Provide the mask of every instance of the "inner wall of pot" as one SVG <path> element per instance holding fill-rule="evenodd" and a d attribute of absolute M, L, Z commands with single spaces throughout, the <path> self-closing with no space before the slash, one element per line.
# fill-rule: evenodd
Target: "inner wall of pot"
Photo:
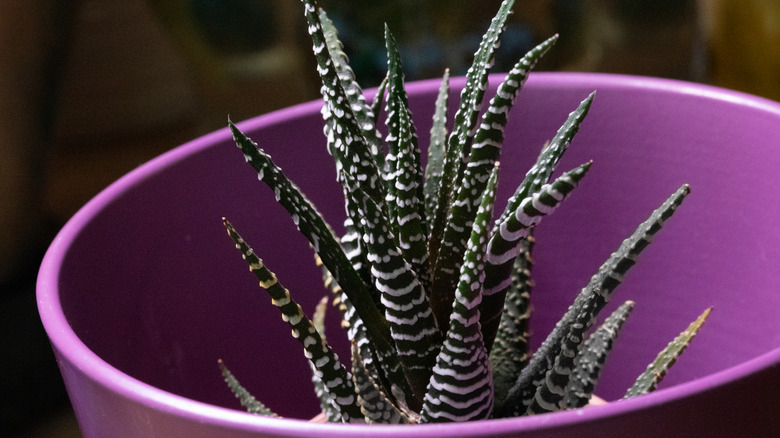
<path fill-rule="evenodd" d="M 550 74 L 530 79 L 511 116 L 502 157 L 498 212 L 523 177 L 546 140 L 551 139 L 570 111 L 594 89 L 599 89 L 590 113 L 560 166 L 563 171 L 592 159 L 594 168 L 571 197 L 536 229 L 532 331 L 537 346 L 604 260 L 664 199 L 685 182 L 693 192 L 629 273 L 602 317 L 624 300 L 633 299 L 637 306 L 617 344 L 597 392 L 608 399 L 619 398 L 660 349 L 708 307 L 715 307 L 708 324 L 668 376 L 665 387 L 718 372 L 780 347 L 780 270 L 780 230 L 780 191 L 769 189 L 780 170 L 777 129 L 780 115 L 701 93 L 676 94 L 656 84 L 630 84 L 596 76 L 586 83 L 566 80 L 570 76 Z M 86 345 L 118 370 L 168 392 L 219 405 L 240 408 L 220 377 L 217 360 L 221 358 L 250 391 L 282 415 L 307 419 L 319 411 L 302 351 L 227 236 L 220 219 L 229 218 L 309 315 L 325 292 L 308 243 L 243 158 L 225 130 L 219 141 L 207 147 L 198 142 L 184 146 L 194 153 L 157 169 L 155 162 L 130 176 L 125 189 L 93 218 L 71 247 L 60 276 L 60 291 L 67 320 Z M 257 119 L 241 125 L 296 182 L 338 231 L 343 217 L 342 192 L 335 182 L 335 168 L 325 149 L 319 106 L 307 105 L 293 111 Z M 422 147 L 427 146 L 436 82 L 413 85 L 410 99 Z M 345 331 L 339 327 L 337 309 L 330 308 L 326 336 L 347 362 Z"/>

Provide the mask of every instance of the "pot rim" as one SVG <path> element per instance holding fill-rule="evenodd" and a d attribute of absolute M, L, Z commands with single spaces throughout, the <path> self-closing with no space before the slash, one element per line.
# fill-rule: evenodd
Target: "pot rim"
<path fill-rule="evenodd" d="M 125 175 L 95 196 L 68 221 L 52 242 L 43 259 L 37 280 L 37 299 L 40 317 L 52 345 L 61 357 L 70 362 L 100 385 L 117 394 L 175 416 L 203 421 L 220 426 L 238 426 L 246 430 L 272 432 L 283 436 L 327 429 L 334 436 L 356 436 L 365 433 L 365 429 L 354 425 L 317 424 L 297 419 L 263 417 L 190 399 L 159 389 L 130 376 L 108 364 L 88 348 L 71 328 L 61 306 L 58 284 L 58 275 L 72 243 L 95 216 L 108 204 L 142 180 L 165 169 L 190 155 L 231 138 L 230 130 L 223 128 L 177 147 L 151 160 Z M 575 422 L 589 422 L 671 402 L 743 379 L 762 370 L 780 366 L 780 347 L 732 367 L 643 396 L 604 405 L 523 418 L 503 419 L 465 423 L 421 425 L 403 429 L 405 436 L 429 436 L 433 433 L 447 435 L 469 433 L 504 433 L 536 430 L 568 425 Z M 596 73 L 542 72 L 531 74 L 529 81 L 543 87 L 576 87 L 585 83 L 592 88 L 629 89 L 648 89 L 664 93 L 678 93 L 748 106 L 780 116 L 780 103 L 741 92 L 677 80 L 625 75 Z M 251 130 L 314 112 L 319 112 L 321 101 L 315 100 L 266 114 L 238 123 L 242 130 Z M 411 93 L 438 88 L 439 79 L 409 82 L 407 90 Z M 402 426 L 371 425 L 371 434 L 379 436 L 396 436 Z M 452 78 L 451 86 L 455 90 L 465 84 L 465 78 Z M 502 74 L 493 74 L 490 81 L 496 83 L 504 79 Z M 370 90 L 365 94 L 372 95 L 375 90 Z"/>

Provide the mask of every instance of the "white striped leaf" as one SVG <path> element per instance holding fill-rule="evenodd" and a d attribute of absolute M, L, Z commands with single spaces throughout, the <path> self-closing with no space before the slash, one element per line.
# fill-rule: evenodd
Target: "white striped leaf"
<path fill-rule="evenodd" d="M 557 40 L 556 35 L 542 43 L 523 56 L 505 78 L 490 103 L 476 134 L 463 175 L 456 189 L 455 198 L 448 215 L 433 276 L 432 289 L 437 291 L 431 304 L 438 321 L 448 320 L 462 258 L 462 249 L 466 243 L 485 187 L 495 162 L 499 160 L 504 136 L 504 129 L 508 120 L 508 115 L 530 71 L 544 53 L 548 51 Z"/>
<path fill-rule="evenodd" d="M 488 83 L 488 72 L 493 63 L 494 54 L 515 1 L 511 0 L 504 0 L 483 37 L 479 47 L 475 54 L 473 62 L 466 75 L 466 83 L 461 92 L 459 107 L 456 113 L 453 128 L 448 139 L 441 181 L 437 197 L 438 201 L 433 217 L 429 219 L 432 223 L 428 242 L 430 265 L 435 269 L 440 246 L 451 204 L 462 174 L 461 167 L 465 157 L 469 152 L 482 102 Z M 438 292 L 432 290 L 432 295 Z"/>
<path fill-rule="evenodd" d="M 363 190 L 355 185 L 349 189 L 350 200 L 360 212 L 363 242 L 366 246 L 372 275 L 375 280 L 375 287 L 380 291 L 385 311 L 385 317 L 389 324 L 399 359 L 403 366 L 416 398 L 421 401 L 434 362 L 441 343 L 441 335 L 433 317 L 424 288 L 409 264 L 403 257 L 401 251 L 395 245 L 389 222 L 376 204 Z M 345 175 L 348 184 L 351 178 Z"/>
<path fill-rule="evenodd" d="M 667 220 L 675 211 L 690 191 L 688 185 L 683 185 L 673 194 L 640 225 L 631 236 L 624 240 L 620 246 L 600 268 L 583 289 L 568 310 L 542 344 L 511 390 L 509 396 L 516 414 L 521 414 L 531 409 L 535 412 L 544 412 L 548 407 L 558 405 L 560 396 L 554 393 L 566 385 L 561 376 L 569 374 L 573 366 L 572 362 L 578 350 L 582 335 L 590 326 L 598 313 L 606 304 L 628 269 L 635 264 L 638 256 L 648 245 Z M 550 370 L 556 375 L 545 378 Z M 535 385 L 543 382 L 537 389 Z M 534 403 L 536 407 L 528 407 Z"/>
<path fill-rule="evenodd" d="M 314 366 L 318 375 L 339 411 L 344 422 L 365 422 L 356 398 L 351 375 L 341 363 L 337 356 L 323 339 L 297 303 L 291 297 L 289 291 L 279 283 L 274 273 L 267 269 L 262 261 L 241 237 L 227 220 L 223 220 L 229 235 L 234 241 L 242 256 L 248 263 L 251 271 L 258 279 L 262 288 L 266 290 L 272 299 L 272 303 L 280 309 L 283 320 L 291 326 L 293 337 L 297 339 L 304 348 L 304 354 Z"/>
<path fill-rule="evenodd" d="M 578 105 L 577 109 L 570 113 L 567 119 L 550 142 L 543 149 L 536 162 L 526 174 L 524 179 L 510 198 L 504 211 L 493 228 L 493 233 L 497 233 L 499 225 L 505 221 L 508 216 L 512 214 L 526 197 L 548 181 L 557 164 L 569 146 L 573 138 L 577 133 L 582 122 L 586 117 L 595 95 L 595 91 Z"/>
<path fill-rule="evenodd" d="M 514 262 L 510 287 L 505 299 L 504 308 L 496 337 L 489 353 L 494 379 L 496 409 L 501 409 L 508 393 L 523 368 L 529 363 L 529 339 L 530 335 L 529 324 L 531 310 L 530 295 L 533 284 L 531 277 L 531 270 L 533 263 L 531 255 L 534 243 L 534 237 L 530 234 L 520 241 L 520 252 Z M 528 232 L 533 233 L 533 229 Z"/>
<path fill-rule="evenodd" d="M 374 158 L 377 167 L 381 169 L 383 162 L 383 156 L 381 135 L 377 129 L 375 115 L 372 107 L 366 101 L 361 87 L 357 82 L 353 71 L 349 65 L 348 59 L 343 50 L 343 45 L 338 37 L 338 31 L 324 10 L 319 8 L 319 16 L 327 46 L 333 63 L 345 94 L 353 111 L 359 128 Z"/>
<path fill-rule="evenodd" d="M 393 233 L 396 237 L 398 246 L 424 286 L 427 286 L 429 276 L 427 270 L 427 244 L 424 205 L 423 178 L 417 134 L 408 106 L 408 98 L 405 90 L 401 60 L 394 37 L 386 26 L 385 33 L 388 57 L 387 136 L 388 153 L 387 157 L 388 169 L 385 175 L 386 202 Z"/>
<path fill-rule="evenodd" d="M 564 400 L 566 408 L 571 409 L 579 408 L 587 405 L 601 376 L 601 372 L 608 356 L 621 329 L 634 307 L 634 302 L 627 301 L 620 306 L 585 340 L 580 351 L 574 361 L 574 367 L 569 383 L 566 388 L 566 394 Z"/>
<path fill-rule="evenodd" d="M 495 166 L 489 180 L 475 220 L 461 269 L 461 279 L 458 286 L 445 340 L 436 361 L 425 398 L 421 418 L 422 423 L 478 420 L 489 418 L 492 412 L 494 397 L 492 375 L 487 352 L 482 337 L 479 321 L 482 283 L 484 279 L 484 261 L 487 244 L 489 224 L 492 217 L 498 170 Z"/>
<path fill-rule="evenodd" d="M 553 183 L 540 186 L 537 191 L 529 194 L 518 206 L 515 211 L 500 224 L 496 233 L 491 236 L 488 245 L 485 271 L 486 275 L 483 292 L 484 296 L 481 308 L 482 315 L 481 324 L 486 346 L 491 349 L 500 321 L 500 317 L 504 307 L 505 297 L 511 283 L 512 266 L 521 249 L 521 243 L 528 235 L 531 228 L 535 226 L 547 215 L 551 214 L 576 187 L 591 167 L 591 161 L 559 176 Z"/>

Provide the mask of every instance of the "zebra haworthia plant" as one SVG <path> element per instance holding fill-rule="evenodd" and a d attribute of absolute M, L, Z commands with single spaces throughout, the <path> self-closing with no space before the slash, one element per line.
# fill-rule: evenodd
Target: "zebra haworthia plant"
<path fill-rule="evenodd" d="M 528 352 L 528 328 L 533 228 L 564 201 L 592 168 L 589 161 L 553 179 L 552 174 L 590 108 L 594 94 L 585 97 L 543 150 L 492 226 L 501 146 L 509 111 L 535 62 L 556 42 L 556 36 L 545 41 L 516 62 L 481 115 L 490 65 L 514 1 L 505 0 L 482 40 L 467 76 L 451 131 L 447 132 L 449 76 L 446 72 L 436 101 L 426 169 L 422 169 L 418 136 L 409 110 L 398 47 L 390 31 L 385 29 L 389 71 L 372 104 L 366 100 L 349 67 L 334 26 L 312 0 L 302 0 L 322 83 L 323 114 L 328 150 L 336 162 L 336 179 L 343 188 L 346 209 L 345 234 L 339 238 L 311 203 L 256 144 L 230 123 L 237 145 L 313 247 L 327 287 L 340 310 L 352 347 L 351 363 L 344 365 L 324 340 L 321 305 L 312 322 L 280 282 L 227 220 L 223 221 L 230 236 L 304 348 L 312 368 L 316 392 L 328 421 L 358 423 L 420 423 L 461 421 L 528 415 L 584 406 L 591 397 L 603 364 L 634 303 L 626 302 L 588 336 L 588 331 L 626 272 L 690 191 L 685 184 L 657 208 L 600 268 L 535 353 Z M 706 319 L 709 309 L 663 351 L 626 395 L 633 396 L 651 392 Z M 226 382 L 249 412 L 272 415 L 268 408 L 253 397 L 220 362 Z M 377 123 L 384 102 L 386 134 L 383 142 Z"/>

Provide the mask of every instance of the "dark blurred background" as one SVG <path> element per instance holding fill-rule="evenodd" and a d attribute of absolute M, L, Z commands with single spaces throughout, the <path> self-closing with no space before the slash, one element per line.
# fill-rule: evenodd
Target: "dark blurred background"
<path fill-rule="evenodd" d="M 39 262 L 49 242 L 66 220 L 97 192 L 134 167 L 190 139 L 225 126 L 228 113 L 236 121 L 318 97 L 319 88 L 299 1 L 281 0 L 0 0 L 0 323 L 0 435 L 27 437 L 80 437 L 58 371 L 37 314 L 33 287 Z M 556 48 L 545 57 L 536 70 L 612 72 L 675 78 L 718 85 L 780 100 L 780 0 L 520 0 L 516 6 L 498 55 L 495 71 L 506 71 L 526 50 L 557 32 L 562 35 Z M 387 22 L 399 41 L 408 80 L 439 77 L 448 66 L 456 76 L 464 74 L 482 34 L 501 1 L 497 0 L 320 0 L 337 26 L 362 86 L 377 86 L 384 73 L 383 22 Z"/>

